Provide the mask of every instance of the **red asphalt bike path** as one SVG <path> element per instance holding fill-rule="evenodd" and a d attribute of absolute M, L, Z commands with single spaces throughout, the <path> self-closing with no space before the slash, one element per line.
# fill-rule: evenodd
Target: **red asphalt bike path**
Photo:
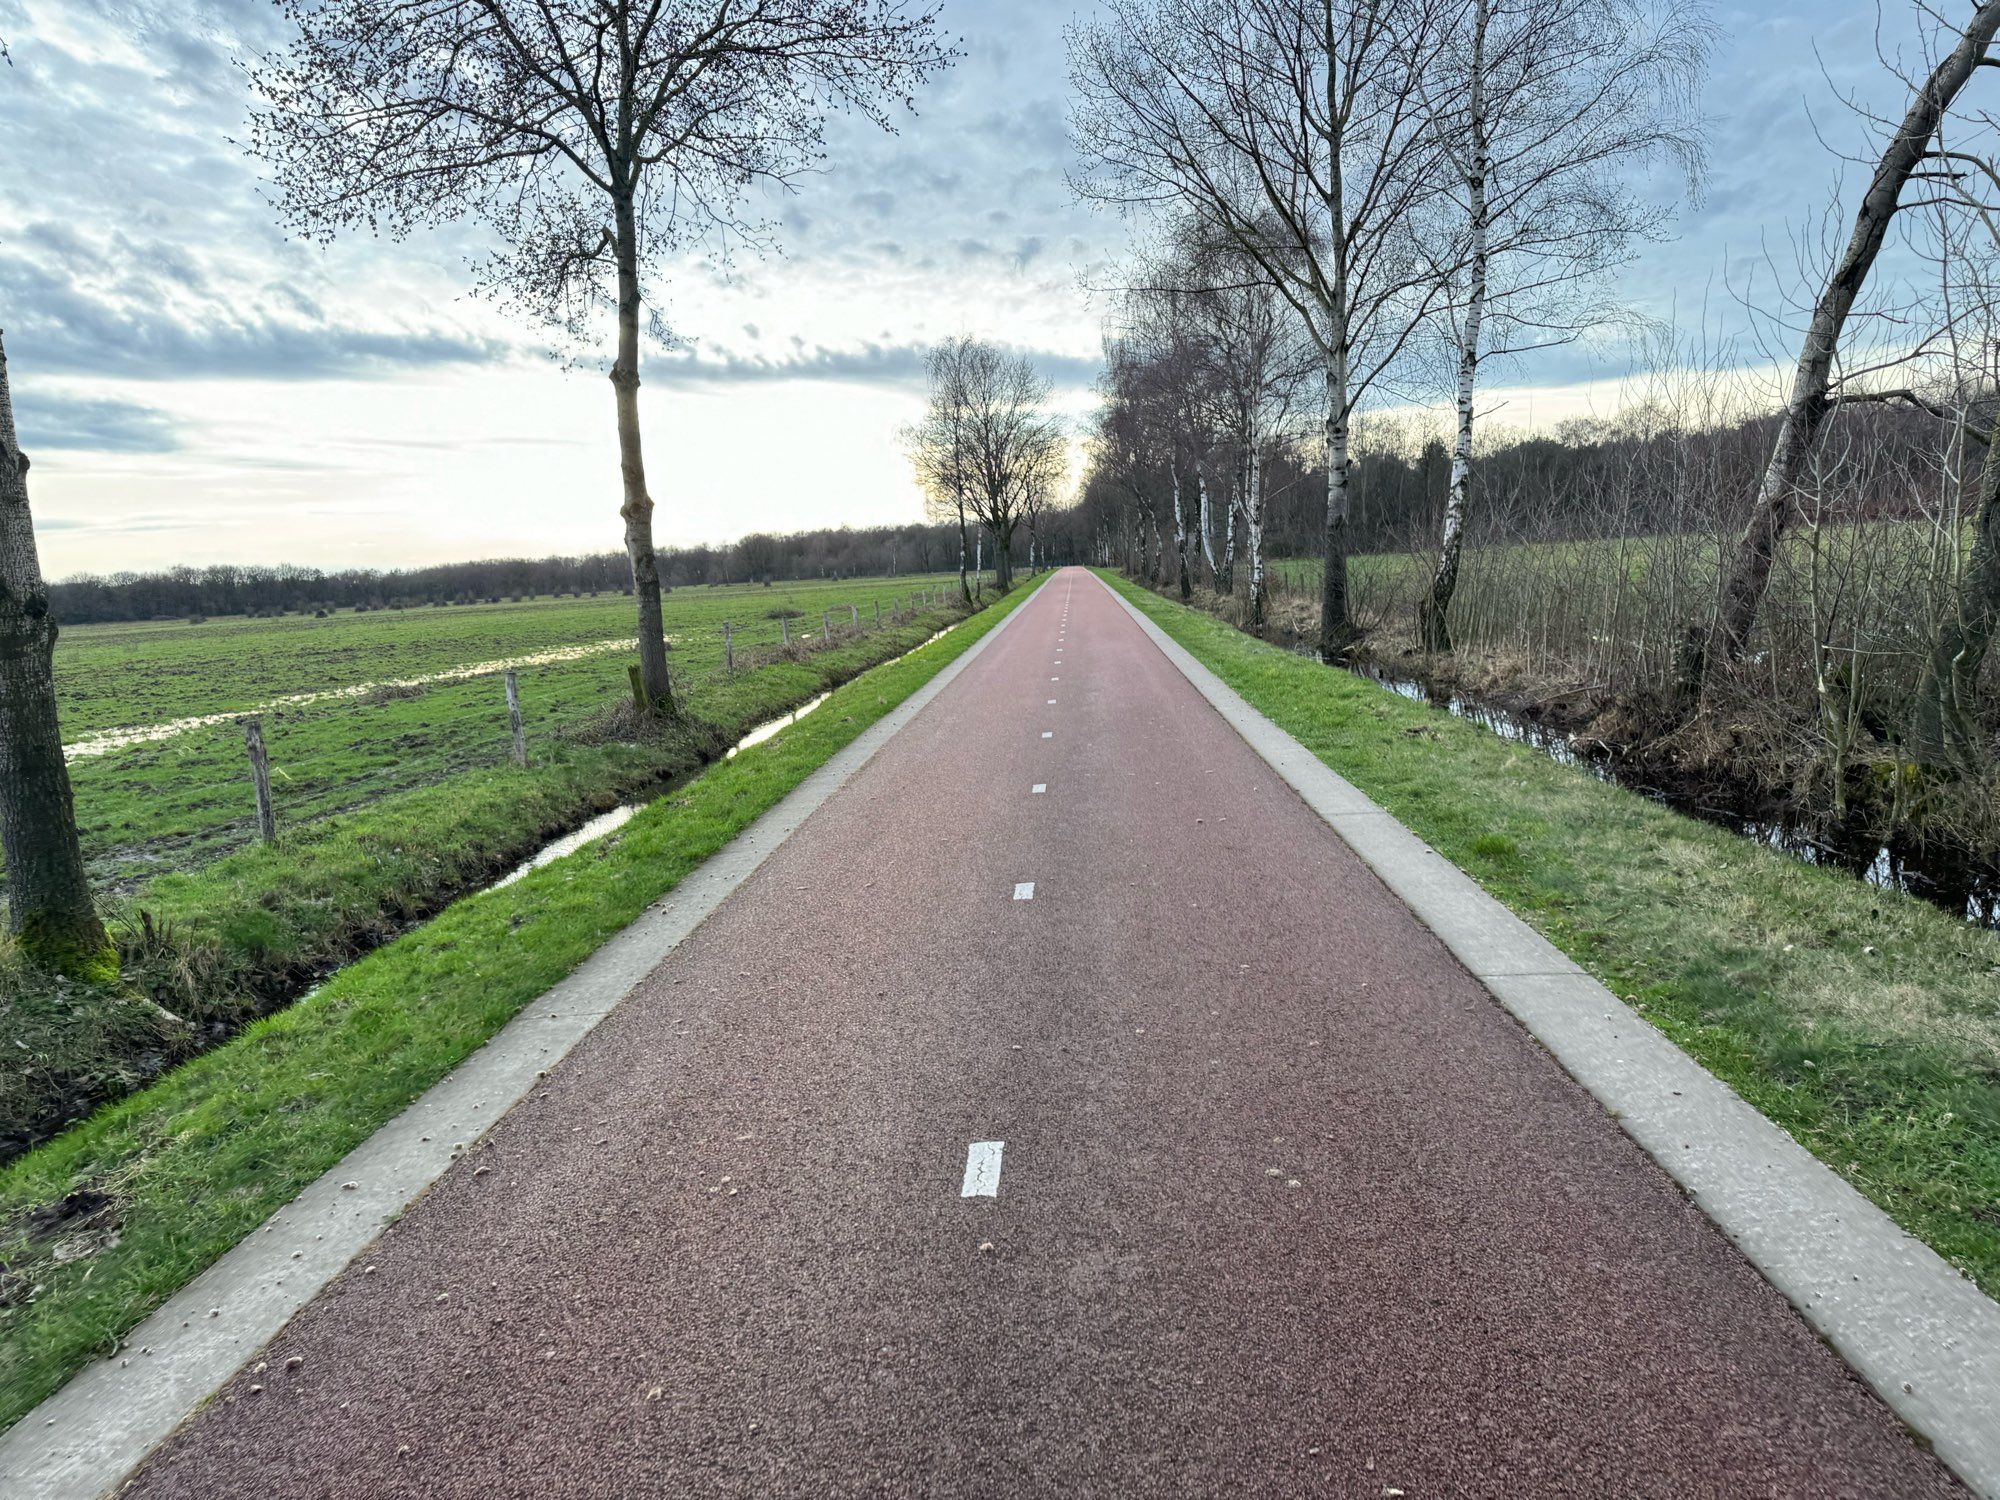
<path fill-rule="evenodd" d="M 140 1470 L 142 1496 L 1464 1495 L 1913 1497 L 1963 1493 L 1707 1220 L 1194 691 L 1095 578 L 1072 569 L 1052 576 L 965 671 L 872 758 L 499 1125 Z M 960 1196 L 976 1142 L 1005 1142 L 995 1196 Z"/>

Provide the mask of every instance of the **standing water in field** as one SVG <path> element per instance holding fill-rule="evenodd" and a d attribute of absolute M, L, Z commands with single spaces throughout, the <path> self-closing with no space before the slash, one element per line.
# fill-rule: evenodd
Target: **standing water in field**
<path fill-rule="evenodd" d="M 379 690 L 400 690 L 461 681 L 523 667 L 564 663 L 615 650 L 631 650 L 636 643 L 629 638 L 592 642 L 530 654 L 465 665 L 405 679 L 364 683 L 286 696 L 250 707 L 189 717 L 153 725 L 91 732 L 63 748 L 65 761 L 98 756 L 121 748 L 168 739 L 198 728 L 234 722 L 245 715 L 260 714 L 327 701 L 360 697 Z"/>

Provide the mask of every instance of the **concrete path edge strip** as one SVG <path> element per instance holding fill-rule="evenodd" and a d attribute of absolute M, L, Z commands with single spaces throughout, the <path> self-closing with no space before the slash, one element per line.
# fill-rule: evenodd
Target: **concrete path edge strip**
<path fill-rule="evenodd" d="M 1525 923 L 1237 694 L 1115 589 L 1099 580 L 1172 663 L 1275 772 L 1296 791 L 1689 1196 L 1810 1324 L 1973 1491 L 1991 1500 L 2000 1497 L 2000 1306 L 1649 1024 Z"/>
<path fill-rule="evenodd" d="M 892 711 L 856 737 L 550 990 L 526 1007 L 452 1071 L 128 1333 L 118 1355 L 85 1368 L 0 1437 L 0 1495 L 47 1500 L 94 1500 L 117 1489 L 137 1465 L 240 1368 L 533 1087 L 538 1074 L 552 1068 L 892 737 L 945 689 L 1027 607 L 1026 598 Z"/>

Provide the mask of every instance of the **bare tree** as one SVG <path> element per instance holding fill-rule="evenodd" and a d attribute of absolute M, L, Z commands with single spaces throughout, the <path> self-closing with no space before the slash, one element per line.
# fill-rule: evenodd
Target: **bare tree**
<path fill-rule="evenodd" d="M 1060 506 L 1060 494 L 1068 479 L 1066 463 L 1046 463 L 1038 467 L 1025 491 L 1023 506 L 1023 520 L 1029 531 L 1029 556 L 1031 577 L 1047 566 L 1047 549 L 1041 535 L 1043 525 Z"/>
<path fill-rule="evenodd" d="M 582 342 L 607 300 L 616 315 L 616 354 L 612 366 L 623 491 L 621 508 L 636 600 L 643 691 L 665 711 L 673 711 L 639 414 L 640 317 L 648 283 L 687 244 L 763 243 L 770 227 L 746 219 L 742 204 L 754 188 L 786 184 L 818 163 L 827 112 L 849 107 L 884 125 L 924 78 L 952 61 L 929 11 L 911 13 L 897 0 L 279 0 L 298 31 L 288 50 L 254 72 L 264 103 L 255 116 L 249 148 L 275 169 L 285 222 L 321 242 L 348 228 L 399 235 L 464 216 L 480 220 L 500 244 L 478 269 L 481 288 Z"/>
<path fill-rule="evenodd" d="M 1956 571 L 1955 583 L 1935 625 L 1912 703 L 1909 731 L 1910 753 L 1919 763 L 1977 774 L 1986 762 L 1986 740 L 1978 714 L 1978 683 L 2000 621 L 2000 416 L 1985 435 L 1985 453 L 1977 471 L 1975 498 L 1970 521 L 1971 547 Z"/>
<path fill-rule="evenodd" d="M 1128 571 L 1157 580 L 1157 568 L 1148 564 L 1144 538 L 1148 530 L 1158 535 L 1154 493 L 1160 482 L 1156 458 L 1169 444 L 1159 425 L 1160 411 L 1139 344 L 1107 329 L 1102 341 L 1104 371 L 1099 383 L 1101 398 L 1090 446 L 1093 474 L 1112 492 L 1122 496 L 1130 525 L 1115 528 L 1128 539 Z"/>
<path fill-rule="evenodd" d="M 1047 409 L 1052 387 L 1024 355 L 1012 354 L 973 336 L 961 335 L 936 345 L 927 356 L 931 395 L 924 419 L 904 432 L 904 442 L 926 494 L 948 501 L 966 523 L 968 519 L 994 537 L 996 583 L 1003 594 L 1012 586 L 1012 547 L 1015 530 L 1062 474 L 1067 445 L 1059 421 Z"/>
<path fill-rule="evenodd" d="M 1959 139 L 1933 153 L 1941 165 L 1926 174 L 1935 187 L 1927 216 L 1935 230 L 1928 252 L 1939 272 L 1932 319 L 1941 330 L 1950 361 L 1933 391 L 1900 390 L 1875 392 L 1952 418 L 1956 462 L 1946 465 L 1952 503 L 1940 507 L 1934 551 L 1943 583 L 1910 707 L 1907 742 L 1917 763 L 1976 777 L 1984 770 L 1988 753 L 1978 703 L 1981 674 L 2000 623 L 2000 172 L 1991 159 L 2000 135 L 2000 117 L 1986 110 L 1972 120 L 1974 141 Z"/>
<path fill-rule="evenodd" d="M 1207 519 L 1204 466 L 1220 437 L 1214 419 L 1212 388 L 1214 371 L 1195 307 L 1201 295 L 1198 243 L 1181 226 L 1158 256 L 1142 257 L 1134 269 L 1135 283 L 1119 298 L 1119 327 L 1106 333 L 1108 396 L 1130 406 L 1133 428 L 1147 448 L 1137 471 L 1163 471 L 1174 546 L 1176 583 L 1183 602 L 1192 597 L 1193 549 L 1204 542 Z"/>
<path fill-rule="evenodd" d="M 1254 276 L 1233 251 L 1225 247 L 1208 249 L 1193 268 L 1204 289 L 1190 304 L 1208 364 L 1201 395 L 1213 404 L 1223 443 L 1233 457 L 1228 503 L 1231 541 L 1240 529 L 1247 566 L 1247 626 L 1253 633 L 1264 629 L 1268 600 L 1266 569 L 1266 492 L 1271 448 L 1298 440 L 1292 421 L 1300 405 L 1317 390 L 1320 373 L 1314 348 L 1281 296 L 1268 282 Z"/>
<path fill-rule="evenodd" d="M 1074 131 L 1088 167 L 1075 185 L 1084 196 L 1144 211 L 1168 204 L 1207 223 L 1295 309 L 1319 350 L 1324 369 L 1326 493 L 1320 648 L 1329 658 L 1344 652 L 1356 636 L 1349 608 L 1351 426 L 1354 416 L 1430 313 L 1443 288 L 1416 244 L 1418 212 L 1441 191 L 1443 154 L 1423 103 L 1423 74 L 1464 0 L 1109 0 L 1105 20 L 1073 31 Z"/>
<path fill-rule="evenodd" d="M 925 499 L 927 516 L 933 521 L 956 524 L 958 539 L 958 574 L 962 602 L 971 605 L 973 598 L 969 574 L 971 555 L 969 499 L 973 484 L 970 391 L 959 339 L 935 345 L 924 354 L 929 393 L 924 418 L 902 431 L 902 441 Z"/>
<path fill-rule="evenodd" d="M 1726 567 L 1713 626 L 1689 625 L 1676 671 L 1680 693 L 1690 701 L 1701 693 L 1715 658 L 1734 663 L 1741 656 L 1763 600 L 1780 543 L 1794 517 L 1794 490 L 1833 404 L 1830 388 L 1843 330 L 1884 244 L 1907 184 L 1921 175 L 1947 111 L 1979 66 L 1994 61 L 1988 54 L 2000 22 L 2000 0 L 1981 0 L 1964 22 L 1954 44 L 1915 89 L 1903 118 L 1892 130 L 1863 195 L 1847 241 L 1814 304 L 1797 359 L 1789 397 L 1746 526 Z"/>
<path fill-rule="evenodd" d="M 1631 175 L 1657 158 L 1672 159 L 1694 185 L 1702 152 L 1695 98 L 1713 34 L 1699 0 L 1474 0 L 1467 21 L 1425 76 L 1455 181 L 1447 211 L 1459 221 L 1446 255 L 1456 382 L 1457 428 L 1438 555 L 1420 611 L 1419 636 L 1430 651 L 1450 650 L 1448 613 L 1460 566 L 1469 500 L 1478 373 L 1483 360 L 1512 356 L 1570 341 L 1612 312 L 1590 295 L 1606 272 L 1627 259 L 1633 239 L 1658 237 L 1668 219 L 1668 207 L 1639 193 Z"/>
<path fill-rule="evenodd" d="M 58 721 L 53 676 L 53 654 L 57 631 L 40 570 L 26 483 L 29 464 L 16 435 L 4 349 L 0 349 L 0 844 L 8 876 L 9 922 L 23 953 L 36 964 L 79 977 L 108 980 L 117 974 L 117 955 L 95 910 L 80 847 Z"/>

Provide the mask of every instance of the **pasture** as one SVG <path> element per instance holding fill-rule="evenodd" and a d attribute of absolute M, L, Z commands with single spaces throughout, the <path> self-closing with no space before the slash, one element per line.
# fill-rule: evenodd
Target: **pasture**
<path fill-rule="evenodd" d="M 129 897 L 152 875 L 192 870 L 255 840 L 254 808 L 239 716 L 261 709 L 281 830 L 291 830 L 460 773 L 505 763 L 510 745 L 499 664 L 516 661 L 531 756 L 627 699 L 625 668 L 632 629 L 630 598 L 609 595 L 329 616 L 98 625 L 64 630 L 56 663 L 59 702 L 86 858 L 100 889 Z M 724 667 L 722 625 L 730 623 L 739 678 L 777 659 L 783 633 L 775 612 L 794 612 L 790 634 L 818 639 L 824 611 L 836 611 L 836 639 L 859 609 L 865 627 L 919 590 L 939 588 L 938 578 L 903 577 L 675 591 L 664 605 L 674 664 L 692 712 L 735 720 L 732 685 Z"/>

